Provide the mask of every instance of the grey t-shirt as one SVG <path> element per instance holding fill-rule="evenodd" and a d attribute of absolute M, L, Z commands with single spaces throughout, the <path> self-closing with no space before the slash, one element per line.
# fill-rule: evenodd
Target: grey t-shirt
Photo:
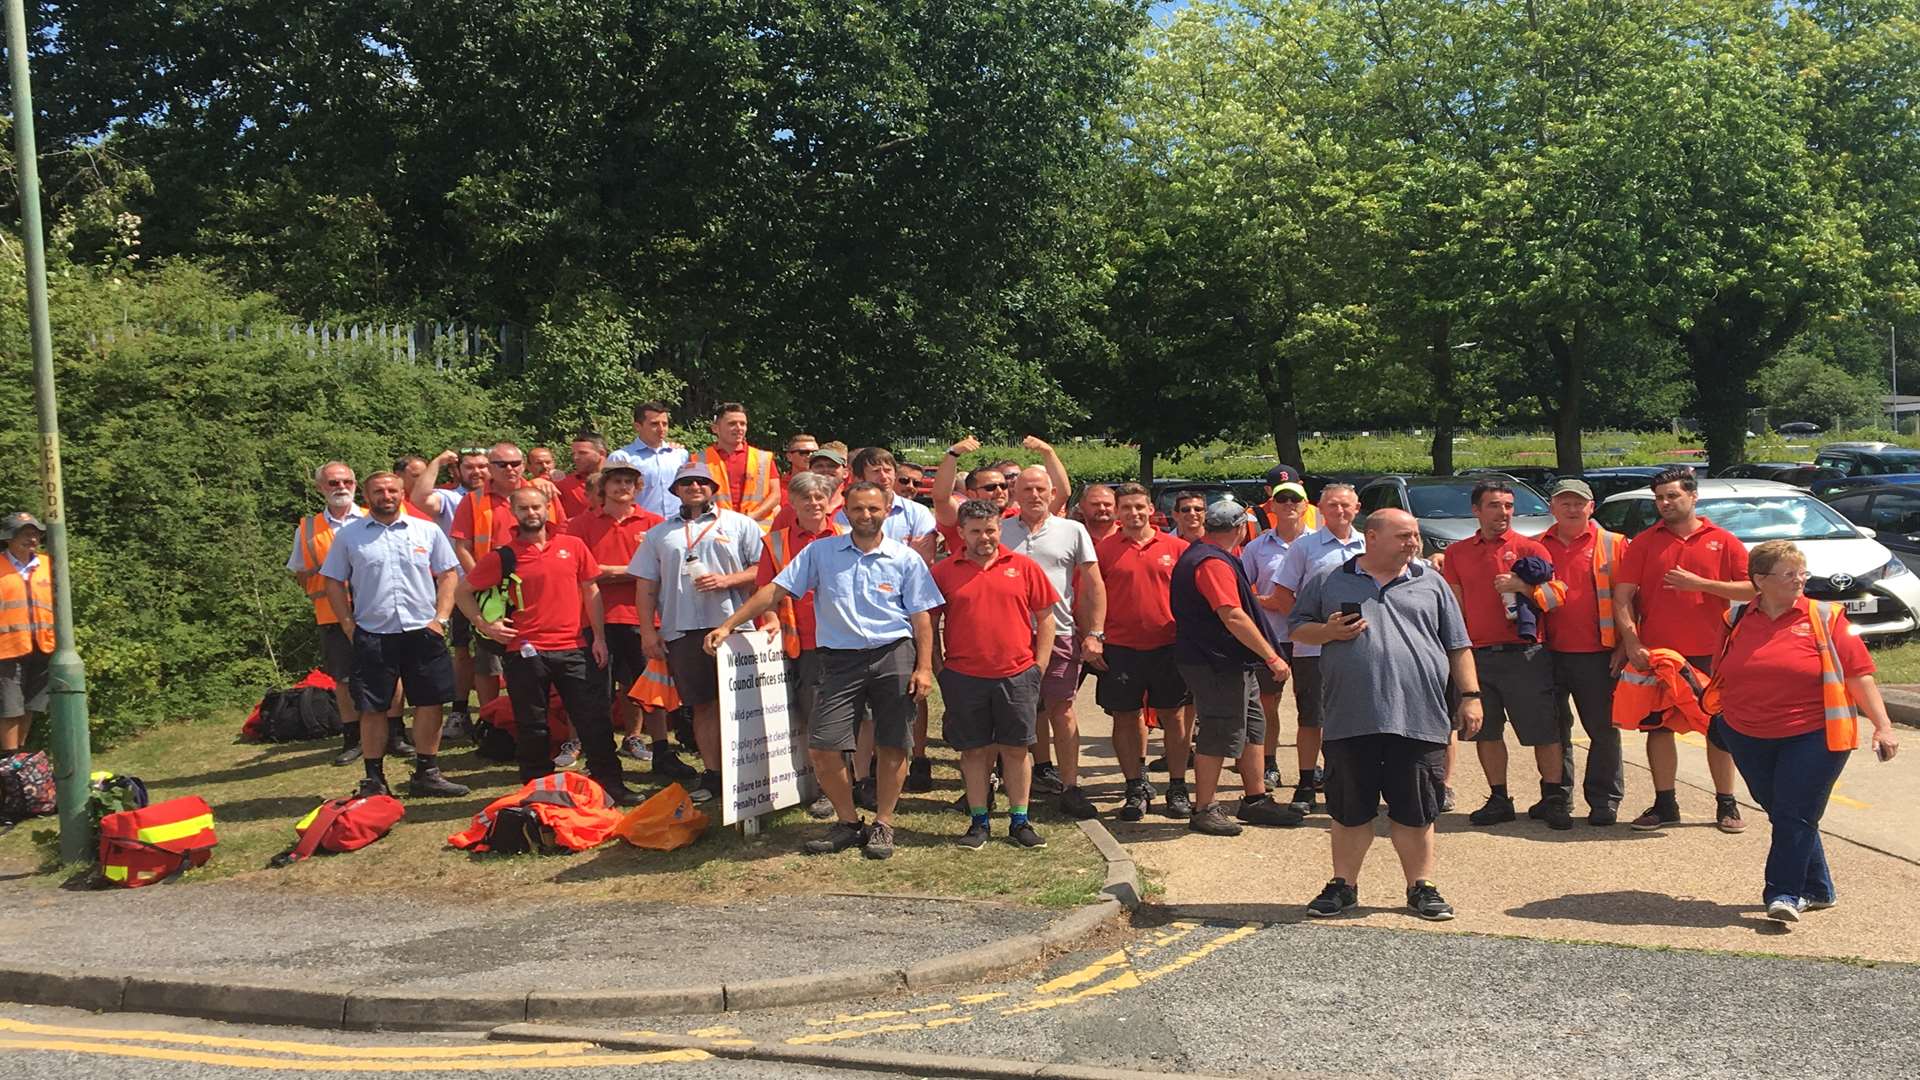
<path fill-rule="evenodd" d="M 751 596 L 752 586 L 709 592 L 698 592 L 688 571 L 702 567 L 712 574 L 734 574 L 759 565 L 764 541 L 757 523 L 736 511 L 712 509 L 691 522 L 676 514 L 651 528 L 628 564 L 629 574 L 658 584 L 657 602 L 663 640 L 673 641 L 689 632 L 717 627 Z"/>
<path fill-rule="evenodd" d="M 1049 514 L 1032 532 L 1020 517 L 1006 518 L 1001 525 L 1001 544 L 1007 548 L 1031 558 L 1041 566 L 1059 598 L 1053 609 L 1056 637 L 1074 634 L 1074 572 L 1079 566 L 1098 562 L 1091 536 L 1081 523 Z"/>
<path fill-rule="evenodd" d="M 1318 661 L 1323 697 L 1323 738 L 1330 740 L 1382 733 L 1442 744 L 1450 740 L 1451 724 L 1447 694 L 1450 651 L 1469 648 L 1471 643 L 1454 595 L 1439 573 L 1424 563 L 1414 562 L 1383 588 L 1358 566 L 1357 558 L 1306 580 L 1288 620 L 1293 629 L 1340 612 L 1342 603 L 1359 603 L 1368 628 L 1352 641 L 1325 643 Z"/>

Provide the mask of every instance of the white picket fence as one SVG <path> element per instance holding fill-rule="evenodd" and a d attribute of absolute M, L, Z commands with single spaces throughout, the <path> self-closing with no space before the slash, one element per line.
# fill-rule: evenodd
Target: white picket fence
<path fill-rule="evenodd" d="M 484 324 L 459 321 L 414 323 L 363 323 L 341 324 L 326 322 L 282 323 L 262 325 L 200 325 L 164 323 L 152 326 L 123 325 L 88 334 L 89 345 L 110 344 L 120 339 L 150 332 L 200 334 L 227 341 L 259 339 L 304 342 L 310 357 L 338 349 L 364 348 L 384 351 L 391 360 L 413 364 L 428 362 L 441 369 L 464 358 L 494 358 L 525 353 L 525 331 L 511 324 Z"/>

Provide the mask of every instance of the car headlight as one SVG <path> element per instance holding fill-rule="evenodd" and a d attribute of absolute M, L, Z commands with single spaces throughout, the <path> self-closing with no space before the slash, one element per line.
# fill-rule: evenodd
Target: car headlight
<path fill-rule="evenodd" d="M 1906 575 L 1912 573 L 1896 555 L 1882 566 L 1857 577 L 1856 582 L 1863 585 Z"/>
<path fill-rule="evenodd" d="M 1445 548 L 1455 541 L 1450 538 L 1435 536 L 1424 537 L 1427 547 L 1437 551 Z"/>

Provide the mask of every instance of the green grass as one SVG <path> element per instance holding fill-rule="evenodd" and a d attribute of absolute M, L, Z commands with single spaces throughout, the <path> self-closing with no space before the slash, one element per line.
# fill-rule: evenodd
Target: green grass
<path fill-rule="evenodd" d="M 344 795 L 361 775 L 360 766 L 332 767 L 337 744 L 247 744 L 236 742 L 240 716 L 227 714 L 158 727 L 96 756 L 95 766 L 145 779 L 156 800 L 198 793 L 213 806 L 220 843 L 211 862 L 183 879 L 188 886 L 227 879 L 266 888 L 421 894 L 447 900 L 497 898 L 555 891 L 583 899 L 679 900 L 716 903 L 752 897 L 839 892 L 944 895 L 1065 908 L 1092 900 L 1104 883 L 1104 862 L 1073 822 L 1042 811 L 1036 821 L 1050 843 L 1044 851 L 1023 851 L 1001 840 L 970 854 L 953 845 L 966 820 L 949 807 L 959 785 L 956 755 L 934 744 L 936 790 L 930 795 L 904 796 L 896 818 L 898 851 L 890 861 L 873 862 L 852 851 L 829 857 L 803 857 L 798 845 L 823 829 L 796 807 L 768 816 L 761 836 L 750 839 L 715 822 L 697 843 L 670 853 L 643 851 L 617 840 L 581 855 L 505 857 L 467 854 L 445 844 L 486 803 L 517 788 L 514 767 L 481 760 L 469 747 L 441 754 L 442 767 L 452 779 L 475 787 L 471 797 L 451 800 L 406 800 L 408 816 L 388 837 L 356 853 L 320 857 L 284 870 L 265 869 L 268 859 L 294 842 L 293 823 L 325 798 Z M 44 818 L 0 835 L 0 872 L 27 872 L 30 880 L 54 888 L 75 876 L 72 868 L 53 863 L 31 837 L 53 824 Z M 388 776 L 398 789 L 408 767 L 393 761 Z M 995 830 L 1004 836 L 1004 815 Z"/>
<path fill-rule="evenodd" d="M 1920 642 L 1904 641 L 1871 648 L 1871 652 L 1876 668 L 1875 682 L 1883 686 L 1920 684 Z"/>

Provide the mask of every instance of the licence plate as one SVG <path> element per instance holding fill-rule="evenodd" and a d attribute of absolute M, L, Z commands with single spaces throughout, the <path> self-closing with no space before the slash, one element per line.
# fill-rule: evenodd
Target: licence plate
<path fill-rule="evenodd" d="M 1878 597 L 1864 597 L 1866 598 L 1852 599 L 1843 601 L 1844 609 L 1848 614 L 1869 613 L 1877 611 L 1878 603 Z"/>

